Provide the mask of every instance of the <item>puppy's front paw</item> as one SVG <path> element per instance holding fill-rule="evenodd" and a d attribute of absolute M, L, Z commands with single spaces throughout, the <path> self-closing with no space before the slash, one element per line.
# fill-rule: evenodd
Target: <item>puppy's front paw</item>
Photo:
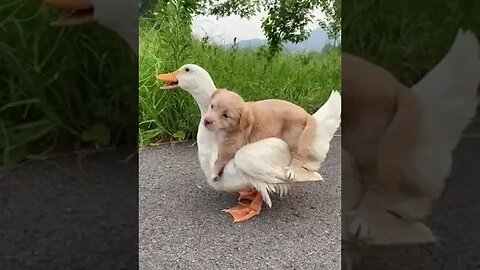
<path fill-rule="evenodd" d="M 223 169 L 221 170 L 217 173 L 212 173 L 212 181 L 215 182 L 219 180 L 220 180 L 220 178 L 223 174 Z"/>
<path fill-rule="evenodd" d="M 287 180 L 292 181 L 297 178 L 297 176 L 294 170 L 290 167 L 285 167 L 284 169 L 285 177 Z"/>

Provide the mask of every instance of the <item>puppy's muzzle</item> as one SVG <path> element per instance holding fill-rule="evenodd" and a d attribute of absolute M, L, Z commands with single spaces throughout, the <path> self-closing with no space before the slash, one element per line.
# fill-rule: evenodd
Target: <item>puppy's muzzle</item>
<path fill-rule="evenodd" d="M 205 118 L 204 121 L 204 125 L 207 126 L 208 126 L 213 123 L 213 121 L 207 118 Z"/>

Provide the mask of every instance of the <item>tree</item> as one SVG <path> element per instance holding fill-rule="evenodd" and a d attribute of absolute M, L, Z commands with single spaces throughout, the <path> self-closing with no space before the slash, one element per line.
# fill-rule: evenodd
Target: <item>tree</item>
<path fill-rule="evenodd" d="M 341 26 L 341 0 L 329 0 L 327 1 L 320 1 L 321 9 L 325 15 L 325 19 L 319 20 L 319 24 L 325 31 L 326 29 L 329 39 L 334 40 L 333 46 L 337 46 L 337 42 L 340 36 Z"/>
<path fill-rule="evenodd" d="M 164 6 L 170 1 L 174 1 L 188 9 L 192 14 L 215 15 L 219 17 L 229 16 L 234 14 L 244 18 L 248 18 L 258 13 L 266 11 L 267 15 L 261 26 L 268 41 L 270 55 L 272 56 L 282 49 L 282 43 L 287 42 L 292 42 L 297 43 L 303 41 L 309 37 L 309 31 L 305 28 L 310 22 L 314 22 L 315 19 L 312 13 L 315 9 L 319 9 L 324 13 L 326 17 L 318 20 L 318 24 L 327 31 L 330 39 L 337 40 L 339 36 L 341 27 L 340 18 L 341 7 L 340 0 L 228 0 L 224 1 L 212 0 L 141 0 L 141 4 L 151 5 L 156 2 Z"/>
<path fill-rule="evenodd" d="M 289 41 L 296 43 L 300 42 L 308 38 L 309 32 L 305 27 L 315 19 L 312 13 L 318 7 L 327 17 L 318 21 L 319 25 L 326 30 L 330 39 L 337 40 L 341 29 L 340 18 L 341 9 L 340 0 L 240 0 L 229 0 L 220 2 L 215 0 L 206 0 L 208 1 L 203 7 L 205 8 L 199 13 L 221 16 L 228 16 L 234 14 L 238 15 L 244 18 L 248 18 L 262 11 L 267 11 L 267 16 L 262 23 L 262 28 L 269 44 L 269 50 L 272 55 L 276 53 L 282 49 L 282 43 Z"/>

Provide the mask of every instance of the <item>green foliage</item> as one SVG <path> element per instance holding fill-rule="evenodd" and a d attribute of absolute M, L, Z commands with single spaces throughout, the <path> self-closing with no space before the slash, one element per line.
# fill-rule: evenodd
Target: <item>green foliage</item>
<path fill-rule="evenodd" d="M 302 106 L 310 112 L 316 111 L 326 100 L 332 89 L 340 89 L 340 50 L 336 48 L 324 54 L 319 53 L 297 54 L 280 53 L 269 61 L 267 47 L 256 50 L 247 50 L 225 49 L 211 44 L 207 38 L 201 41 L 192 38 L 190 30 L 184 27 L 184 15 L 179 13 L 177 7 L 166 6 L 167 14 L 157 14 L 163 19 L 154 24 L 151 19 L 142 19 L 140 31 L 140 84 L 139 145 L 144 147 L 156 142 L 170 140 L 181 140 L 195 137 L 200 117 L 198 106 L 190 95 L 185 91 L 163 91 L 159 89 L 161 83 L 155 80 L 155 75 L 173 71 L 187 63 L 195 63 L 207 69 L 218 87 L 231 89 L 238 92 L 247 100 L 259 100 L 269 98 L 279 98 L 291 101 Z"/>
<path fill-rule="evenodd" d="M 282 42 L 289 41 L 296 43 L 304 40 L 309 36 L 306 27 L 312 20 L 310 13 L 314 6 L 312 1 L 292 1 L 286 0 L 284 1 L 272 1 L 268 9 L 268 16 L 262 23 L 262 27 L 267 38 L 270 51 L 273 54 L 281 50 Z"/>
<path fill-rule="evenodd" d="M 116 144 L 120 142 L 135 141 L 136 132 L 130 132 L 136 128 L 128 125 L 136 123 L 137 108 L 132 107 L 132 101 L 137 99 L 136 86 L 137 82 L 136 65 L 133 55 L 129 59 L 130 49 L 116 34 L 97 26 L 93 26 L 70 29 L 59 29 L 48 26 L 48 22 L 58 15 L 40 6 L 42 1 L 25 1 L 17 0 L 0 6 L 0 150 L 2 157 L 0 162 L 4 165 L 19 162 L 35 154 L 44 153 L 46 149 L 66 151 Z"/>
<path fill-rule="evenodd" d="M 328 37 L 336 43 L 340 36 L 341 26 L 342 28 L 341 21 L 341 9 L 342 5 L 340 0 L 333 0 L 331 1 L 319 1 L 319 5 L 322 11 L 325 15 L 324 19 L 319 20 L 319 24 L 323 29 L 327 31 Z M 333 44 L 336 45 L 338 44 Z"/>

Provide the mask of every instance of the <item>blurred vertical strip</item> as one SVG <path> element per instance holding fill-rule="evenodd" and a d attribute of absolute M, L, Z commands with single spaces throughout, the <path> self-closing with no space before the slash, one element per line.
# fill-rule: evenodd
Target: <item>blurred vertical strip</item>
<path fill-rule="evenodd" d="M 138 166 L 137 145 L 138 123 L 138 59 L 134 51 L 138 46 L 138 7 L 138 1 L 122 0 L 112 3 L 100 0 L 82 1 L 81 9 L 73 10 L 64 8 L 76 0 L 32 1 L 15 0 L 0 3 L 0 213 L 0 269 L 138 269 Z"/>
<path fill-rule="evenodd" d="M 342 0 L 342 7 L 342 146 L 342 223 L 343 257 L 345 269 L 472 269 L 478 267 L 480 246 L 476 232 L 480 224 L 478 217 L 480 188 L 478 163 L 480 159 L 480 133 L 478 115 L 480 68 L 480 2 L 469 0 L 456 1 L 440 0 L 433 4 L 427 1 Z"/>

